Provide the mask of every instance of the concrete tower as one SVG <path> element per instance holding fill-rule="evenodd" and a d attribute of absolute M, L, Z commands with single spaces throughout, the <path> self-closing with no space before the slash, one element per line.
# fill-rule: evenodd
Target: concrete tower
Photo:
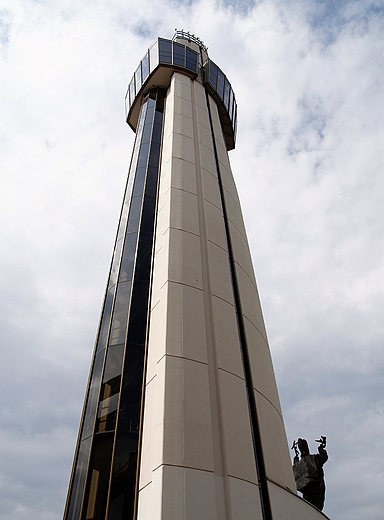
<path fill-rule="evenodd" d="M 143 57 L 130 83 L 126 99 L 127 123 L 137 132 L 92 363 L 64 516 L 64 520 L 289 520 L 312 520 L 325 516 L 297 496 L 269 348 L 237 192 L 230 167 L 227 151 L 235 147 L 237 111 L 234 93 L 225 75 L 209 58 L 202 41 L 188 33 L 177 31 L 172 41 L 159 38 Z"/>

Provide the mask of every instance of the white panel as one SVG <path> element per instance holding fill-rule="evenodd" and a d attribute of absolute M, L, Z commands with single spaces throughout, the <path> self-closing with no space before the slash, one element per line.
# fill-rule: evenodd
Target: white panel
<path fill-rule="evenodd" d="M 212 297 L 212 309 L 217 361 L 218 367 L 234 374 L 244 379 L 243 367 L 239 339 L 235 309 L 233 305 L 217 297 Z"/>
<path fill-rule="evenodd" d="M 196 194 L 196 173 L 194 164 L 175 157 L 171 159 L 172 177 L 170 183 L 172 187 L 179 188 L 194 194 Z"/>
<path fill-rule="evenodd" d="M 178 189 L 173 188 L 170 195 L 171 199 L 170 203 L 171 207 L 170 226 L 174 228 L 186 231 L 198 235 L 199 233 L 199 226 L 197 202 L 197 196 L 188 192 Z"/>
<path fill-rule="evenodd" d="M 206 226 L 207 239 L 212 242 L 219 246 L 223 249 L 227 250 L 227 239 L 224 225 L 224 221 L 223 217 L 222 210 L 217 207 L 209 202 L 205 202 L 204 207 L 205 210 Z"/>
<path fill-rule="evenodd" d="M 169 257 L 169 280 L 186 284 L 193 287 L 202 288 L 201 256 L 200 247 L 200 241 L 199 237 L 193 234 L 175 229 L 170 228 Z"/>
<path fill-rule="evenodd" d="M 232 304 L 233 304 L 233 295 L 232 284 L 230 275 L 228 255 L 227 251 L 213 243 L 208 242 L 208 250 L 210 270 L 210 277 L 212 294 L 221 298 Z"/>
<path fill-rule="evenodd" d="M 292 467 L 286 435 L 283 420 L 271 403 L 257 392 L 255 392 L 256 403 L 258 416 L 259 426 L 264 457 L 267 477 L 284 487 L 291 489 L 292 491 L 296 490 Z"/>
<path fill-rule="evenodd" d="M 254 388 L 268 399 L 281 414 L 281 410 L 275 378 L 271 356 L 268 344 L 265 339 L 252 323 L 246 318 L 244 318 L 244 323 L 248 349 L 249 357 L 252 373 Z"/>
<path fill-rule="evenodd" d="M 207 361 L 205 320 L 203 291 L 183 284 L 168 282 L 168 311 L 163 322 L 167 324 L 167 344 L 166 348 L 167 354 L 183 357 L 206 363 Z"/>
<path fill-rule="evenodd" d="M 260 502 L 259 489 L 257 485 L 236 478 L 228 477 L 229 499 L 231 511 L 231 520 L 263 520 L 262 512 Z"/>
<path fill-rule="evenodd" d="M 243 380 L 223 370 L 219 370 L 220 401 L 221 405 L 224 445 L 227 474 L 256 484 L 256 474 L 255 463 L 251 433 L 250 424 L 245 385 Z"/>

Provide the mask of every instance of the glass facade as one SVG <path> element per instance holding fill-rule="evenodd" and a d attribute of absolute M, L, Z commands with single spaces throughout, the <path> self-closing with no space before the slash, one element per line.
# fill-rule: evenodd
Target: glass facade
<path fill-rule="evenodd" d="M 199 72 L 199 54 L 188 46 L 176 41 L 159 38 L 156 42 L 151 46 L 140 63 L 129 84 L 125 100 L 125 106 L 127 118 L 143 86 L 153 73 L 160 67 L 170 67 L 187 71 L 197 76 Z M 226 76 L 214 62 L 208 59 L 205 64 L 200 66 L 204 76 L 204 83 L 219 106 L 219 113 L 228 150 L 234 148 L 235 144 L 237 124 L 237 107 L 234 92 Z M 184 39 L 193 39 L 192 34 Z"/>
<path fill-rule="evenodd" d="M 185 69 L 195 74 L 198 74 L 198 53 L 192 49 L 175 41 L 159 38 L 150 48 L 145 55 L 130 82 L 128 88 L 125 100 L 126 110 L 127 115 L 138 94 L 143 85 L 148 78 L 156 69 L 160 65 L 173 66 Z"/>
<path fill-rule="evenodd" d="M 133 518 L 136 497 L 137 459 L 139 444 L 143 378 L 145 362 L 152 262 L 152 256 L 163 119 L 164 89 L 153 89 L 143 100 L 127 184 L 97 338 L 94 357 L 87 392 L 64 519 L 69 520 L 128 520 Z M 141 81 L 148 72 L 148 61 L 143 60 L 135 73 L 133 81 Z"/>

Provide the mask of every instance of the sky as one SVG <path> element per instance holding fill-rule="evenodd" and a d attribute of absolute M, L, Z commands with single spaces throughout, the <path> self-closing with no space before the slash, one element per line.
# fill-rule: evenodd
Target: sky
<path fill-rule="evenodd" d="M 327 494 L 324 512 L 333 520 L 382 520 L 384 507 L 384 310 L 384 174 L 384 0 L 191 0 L 187 2 L 167 0 L 0 0 L 0 193 L 0 321 L 0 520 L 60 520 L 63 510 L 93 346 L 134 137 L 124 118 L 124 97 L 128 83 L 143 54 L 158 36 L 172 38 L 175 27 L 196 34 L 209 48 L 210 57 L 222 68 L 232 85 L 237 99 L 239 124 L 236 149 L 229 154 L 242 205 L 272 353 L 289 442 L 304 436 L 314 453 L 320 435 L 327 436 L 329 459 L 325 467 Z"/>

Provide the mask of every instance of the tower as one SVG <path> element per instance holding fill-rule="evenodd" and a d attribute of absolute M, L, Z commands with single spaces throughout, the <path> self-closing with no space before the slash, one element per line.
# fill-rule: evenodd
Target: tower
<path fill-rule="evenodd" d="M 224 73 L 210 58 L 201 40 L 179 30 L 171 41 L 159 38 L 143 57 L 128 87 L 126 99 L 127 123 L 137 132 L 97 336 L 64 516 L 64 520 L 144 520 L 171 519 L 241 520 L 316 519 L 323 515 L 297 496 L 269 349 L 238 197 L 227 154 L 235 145 L 237 111 L 234 93 Z"/>

